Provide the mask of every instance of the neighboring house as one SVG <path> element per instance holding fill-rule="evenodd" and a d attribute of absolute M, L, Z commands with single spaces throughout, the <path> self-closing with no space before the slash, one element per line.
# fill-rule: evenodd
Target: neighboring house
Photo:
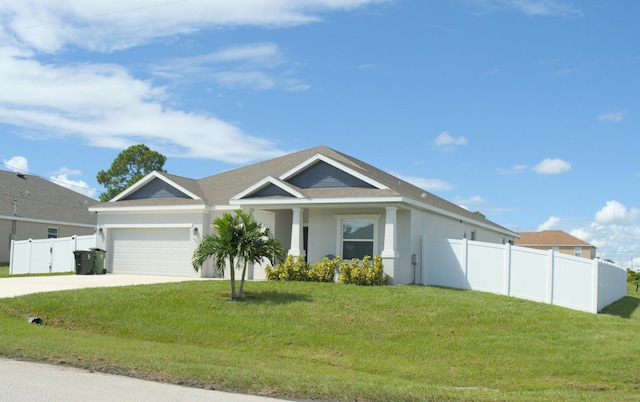
<path fill-rule="evenodd" d="M 237 209 L 249 210 L 281 241 L 290 255 L 304 256 L 310 264 L 332 254 L 346 259 L 381 255 L 386 272 L 395 284 L 411 283 L 414 279 L 415 257 L 421 255 L 422 235 L 440 238 L 460 238 L 471 232 L 478 241 L 502 243 L 516 239 L 516 233 L 359 160 L 324 146 L 320 146 L 196 180 L 153 171 L 109 202 L 90 207 L 90 211 L 98 213 L 98 247 L 107 250 L 106 267 L 109 272 L 189 276 L 213 276 L 212 263 L 196 274 L 191 265 L 192 252 L 204 234 L 212 233 L 212 223 L 215 218 Z M 262 279 L 265 275 L 262 266 L 249 271 L 249 279 Z M 420 271 L 414 281 L 420 283 Z"/>
<path fill-rule="evenodd" d="M 98 201 L 36 176 L 5 171 L 0 171 L 0 262 L 9 262 L 10 256 L 11 240 L 41 239 L 94 234 L 97 221 L 97 215 L 88 211 L 89 207 L 98 203 Z"/>
<path fill-rule="evenodd" d="M 570 255 L 591 259 L 596 258 L 596 247 L 588 243 L 565 232 L 558 230 L 547 230 L 539 232 L 519 232 L 520 238 L 516 240 L 516 245 L 526 247 L 542 250 L 547 250 L 552 249 L 557 252 Z"/>

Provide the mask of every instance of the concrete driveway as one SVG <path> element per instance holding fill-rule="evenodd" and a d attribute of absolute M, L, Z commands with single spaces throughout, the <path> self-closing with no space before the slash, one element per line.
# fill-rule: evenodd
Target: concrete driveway
<path fill-rule="evenodd" d="M 78 275 L 44 276 L 18 277 L 0 278 L 0 298 L 18 296 L 33 293 L 84 288 L 107 287 L 137 285 L 198 280 L 205 280 L 198 278 L 176 277 L 164 276 L 128 275 L 124 274 L 108 274 L 104 275 Z"/>

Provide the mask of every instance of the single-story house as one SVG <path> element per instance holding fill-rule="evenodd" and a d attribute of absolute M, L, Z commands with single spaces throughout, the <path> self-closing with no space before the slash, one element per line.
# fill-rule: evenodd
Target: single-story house
<path fill-rule="evenodd" d="M 96 229 L 97 215 L 88 211 L 88 207 L 97 204 L 96 200 L 37 176 L 0 170 L 0 262 L 9 262 L 10 256 L 11 240 L 21 240 L 66 237 L 77 235 L 93 235 Z"/>
<path fill-rule="evenodd" d="M 305 257 L 310 264 L 327 256 L 340 256 L 344 259 L 381 255 L 387 273 L 395 284 L 413 283 L 416 260 L 421 254 L 421 240 L 423 235 L 440 238 L 463 238 L 499 243 L 513 242 L 518 235 L 514 232 L 353 157 L 324 146 L 320 146 L 196 180 L 159 172 L 152 172 L 110 201 L 91 207 L 90 211 L 98 213 L 97 247 L 107 250 L 105 265 L 109 272 L 163 275 L 196 276 L 213 276 L 212 263 L 196 274 L 191 265 L 192 253 L 203 235 L 212 233 L 212 221 L 223 213 L 239 209 L 249 210 L 281 241 L 290 255 Z M 263 279 L 265 275 L 263 267 L 255 267 L 248 274 L 249 279 Z M 421 281 L 418 268 L 416 282 Z"/>
<path fill-rule="evenodd" d="M 596 247 L 589 243 L 560 230 L 545 230 L 538 232 L 520 232 L 519 237 L 516 241 L 516 245 L 541 250 L 547 250 L 552 249 L 557 252 L 564 254 L 591 259 L 596 258 Z"/>

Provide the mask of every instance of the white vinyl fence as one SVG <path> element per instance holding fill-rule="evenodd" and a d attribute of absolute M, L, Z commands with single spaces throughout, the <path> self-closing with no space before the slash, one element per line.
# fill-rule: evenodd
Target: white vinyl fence
<path fill-rule="evenodd" d="M 431 239 L 424 236 L 422 247 L 422 284 L 429 285 L 489 292 L 551 304 L 582 311 L 597 313 L 608 305 L 626 296 L 626 269 L 597 259 L 589 259 L 562 254 L 551 251 L 542 251 L 524 247 L 455 239 Z"/>
<path fill-rule="evenodd" d="M 86 236 L 74 236 L 65 238 L 33 240 L 11 241 L 10 274 L 57 273 L 75 271 L 75 257 L 73 252 L 77 250 L 87 250 L 96 247 L 96 240 L 94 235 Z"/>

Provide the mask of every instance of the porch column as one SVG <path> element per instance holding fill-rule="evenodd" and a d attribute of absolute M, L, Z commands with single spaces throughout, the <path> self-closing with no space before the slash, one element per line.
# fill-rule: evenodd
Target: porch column
<path fill-rule="evenodd" d="M 396 261 L 399 257 L 397 249 L 397 221 L 396 217 L 397 207 L 386 207 L 385 227 L 384 234 L 384 247 L 381 253 L 382 262 L 384 267 L 384 271 L 391 279 L 391 284 L 399 284 L 398 278 L 396 276 Z"/>
<path fill-rule="evenodd" d="M 397 243 L 397 228 L 396 215 L 397 207 L 386 207 L 385 229 L 384 234 L 384 249 L 382 250 L 381 257 L 386 258 L 398 258 Z"/>
<path fill-rule="evenodd" d="M 303 239 L 303 210 L 300 208 L 292 208 L 293 216 L 292 220 L 291 237 L 291 244 L 289 249 L 288 254 L 294 256 L 304 256 L 306 251 L 302 249 Z"/>

